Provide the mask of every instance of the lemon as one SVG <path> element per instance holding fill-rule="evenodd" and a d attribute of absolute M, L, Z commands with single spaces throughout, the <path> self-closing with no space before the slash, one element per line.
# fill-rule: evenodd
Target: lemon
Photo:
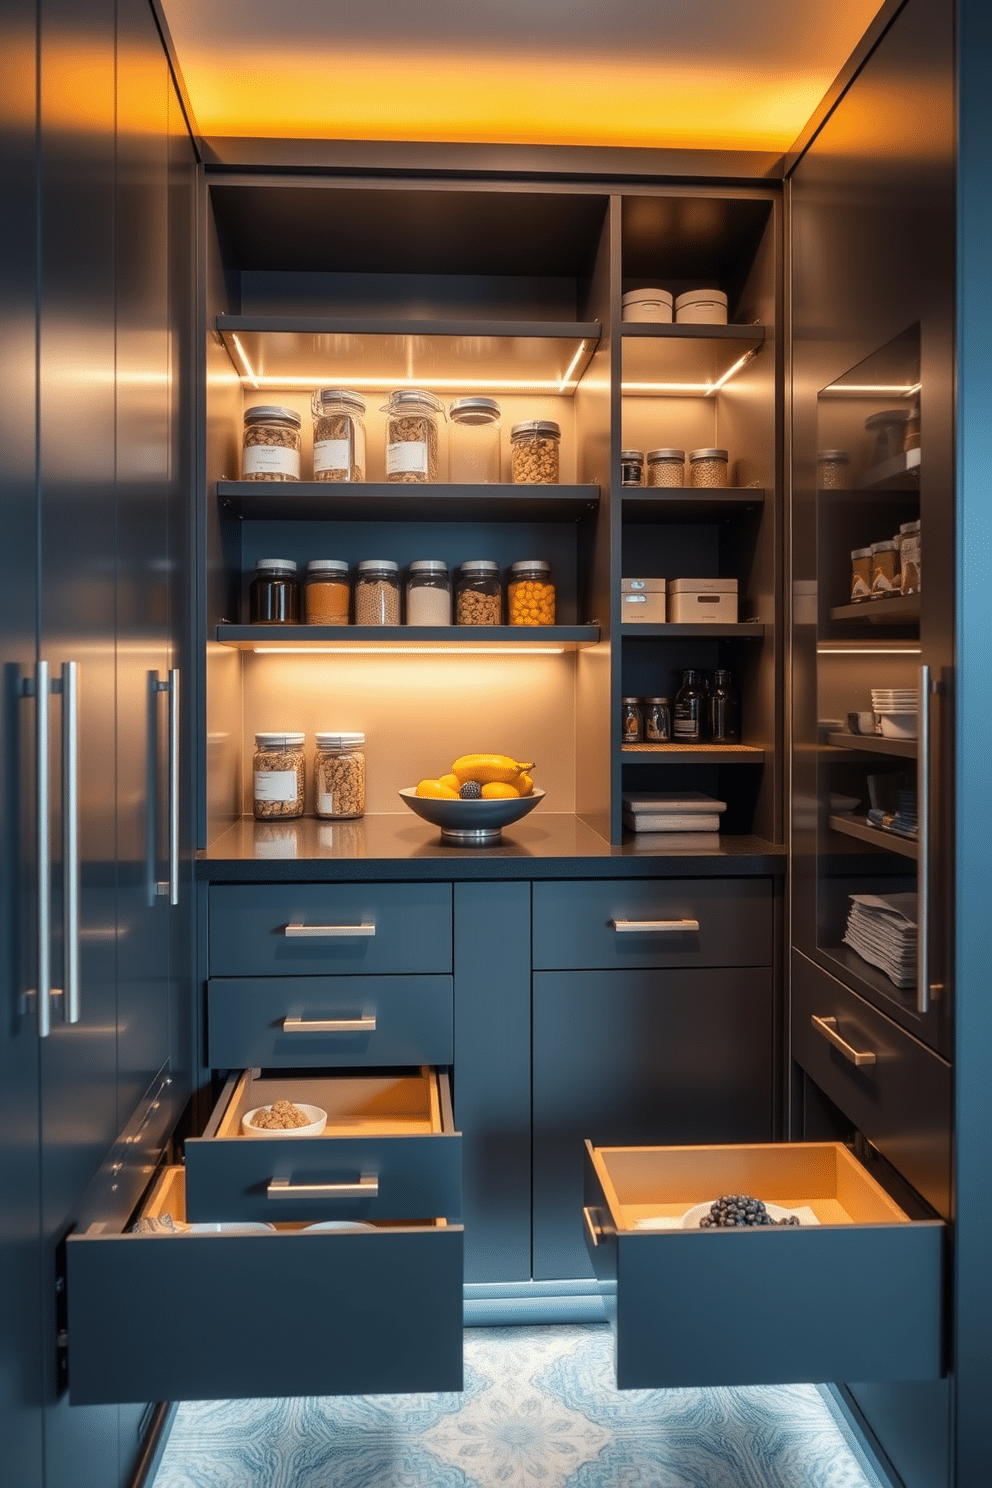
<path fill-rule="evenodd" d="M 416 791 L 416 796 L 443 799 L 458 799 L 458 793 L 440 780 L 436 779 L 424 779 L 419 782 Z"/>
<path fill-rule="evenodd" d="M 505 782 L 497 781 L 492 781 L 482 785 L 482 799 L 504 799 L 519 798 L 520 792 L 515 786 Z"/>

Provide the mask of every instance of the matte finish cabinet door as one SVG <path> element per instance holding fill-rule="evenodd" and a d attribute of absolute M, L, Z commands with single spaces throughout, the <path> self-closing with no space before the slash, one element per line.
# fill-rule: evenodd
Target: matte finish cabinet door
<path fill-rule="evenodd" d="M 533 979 L 533 1278 L 560 1279 L 592 1275 L 582 1232 L 583 1151 L 586 1138 L 598 1144 L 683 1143 L 767 1141 L 771 1138 L 773 1114 L 773 984 L 771 971 L 753 969 L 736 971 L 536 972 Z"/>
<path fill-rule="evenodd" d="M 211 975 L 248 976 L 270 973 L 285 975 L 320 975 L 366 973 L 450 973 L 452 968 L 451 887 L 446 884 L 346 884 L 212 886 L 209 898 L 209 950 Z M 294 926 L 310 931 L 329 930 L 330 934 L 293 935 Z"/>

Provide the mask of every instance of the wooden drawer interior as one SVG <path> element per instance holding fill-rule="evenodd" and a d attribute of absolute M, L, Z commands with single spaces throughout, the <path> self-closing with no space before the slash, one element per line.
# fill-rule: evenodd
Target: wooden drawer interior
<path fill-rule="evenodd" d="M 441 1134 L 452 1129 L 449 1103 L 442 1097 L 440 1075 L 425 1065 L 418 1071 L 373 1071 L 368 1073 L 332 1072 L 319 1075 L 301 1074 L 290 1077 L 247 1070 L 227 1088 L 204 1135 L 223 1139 L 242 1135 L 242 1118 L 253 1108 L 284 1100 L 317 1106 L 327 1112 L 328 1118 L 323 1134 L 305 1140 L 318 1141 L 343 1137 Z"/>

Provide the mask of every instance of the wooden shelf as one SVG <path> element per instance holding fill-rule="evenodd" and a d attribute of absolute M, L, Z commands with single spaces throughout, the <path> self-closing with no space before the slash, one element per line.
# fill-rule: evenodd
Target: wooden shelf
<path fill-rule="evenodd" d="M 665 324 L 624 322 L 622 326 L 622 393 L 628 396 L 711 396 L 739 363 L 749 360 L 764 344 L 767 334 L 764 326 Z"/>
<path fill-rule="evenodd" d="M 919 490 L 919 481 L 921 465 L 921 448 L 915 448 L 900 453 L 870 468 L 857 480 L 857 488 L 864 490 L 878 490 L 882 489 L 915 491 Z"/>
<path fill-rule="evenodd" d="M 832 732 L 827 735 L 827 742 L 834 747 L 853 752 L 865 752 L 916 759 L 917 755 L 917 739 L 894 739 L 883 736 L 867 735 L 855 735 L 844 732 Z"/>
<path fill-rule="evenodd" d="M 741 516 L 764 505 L 766 493 L 764 489 L 749 489 L 726 488 L 714 491 L 701 488 L 673 488 L 627 487 L 621 489 L 622 514 L 624 521 L 685 523 L 722 521 Z"/>
<path fill-rule="evenodd" d="M 421 484 L 365 482 L 350 483 L 218 481 L 217 492 L 220 504 L 242 520 L 308 520 L 436 522 L 442 521 L 477 522 L 576 522 L 598 509 L 600 493 L 599 485 L 557 486 L 458 484 L 439 483 Z"/>
<path fill-rule="evenodd" d="M 894 852 L 902 856 L 913 859 L 918 858 L 918 845 L 915 840 L 902 837 L 895 833 L 887 832 L 869 825 L 859 817 L 831 814 L 828 819 L 829 826 L 834 830 L 846 835 L 866 842 L 881 850 Z"/>
<path fill-rule="evenodd" d="M 271 653 L 365 651 L 372 654 L 385 648 L 391 653 L 427 648 L 432 652 L 449 652 L 482 647 L 488 652 L 538 650 L 544 647 L 572 651 L 597 644 L 601 635 L 596 625 L 535 627 L 499 626 L 321 626 L 300 624 L 282 626 L 221 624 L 216 627 L 216 641 L 239 650 Z"/>
<path fill-rule="evenodd" d="M 765 752 L 763 748 L 740 744 L 695 744 L 642 744 L 622 745 L 621 754 L 624 763 L 715 764 L 759 764 L 764 762 Z"/>
<path fill-rule="evenodd" d="M 622 638 L 655 639 L 747 639 L 758 640 L 763 639 L 766 629 L 764 624 L 756 622 L 735 623 L 659 623 L 655 624 L 635 623 L 621 624 Z"/>
<path fill-rule="evenodd" d="M 852 621 L 867 625 L 906 626 L 920 620 L 920 593 L 907 595 L 900 595 L 878 600 L 867 600 L 860 603 L 830 607 L 829 619 L 839 621 Z"/>

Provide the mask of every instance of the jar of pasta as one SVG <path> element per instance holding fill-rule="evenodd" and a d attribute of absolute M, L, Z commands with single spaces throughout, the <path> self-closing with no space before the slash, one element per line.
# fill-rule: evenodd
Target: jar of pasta
<path fill-rule="evenodd" d="M 386 447 L 386 480 L 395 483 L 432 483 L 440 480 L 439 439 L 439 420 L 445 417 L 444 404 L 428 391 L 412 389 L 391 392 L 388 402 L 381 410 L 387 414 Z"/>
<path fill-rule="evenodd" d="M 303 813 L 305 800 L 305 774 L 304 733 L 256 733 L 253 763 L 253 811 L 256 819 L 300 817 Z"/>
<path fill-rule="evenodd" d="M 242 481 L 300 481 L 301 416 L 293 410 L 285 407 L 260 405 L 245 410 L 242 461 Z"/>
<path fill-rule="evenodd" d="M 355 482 L 364 480 L 366 469 L 364 416 L 366 411 L 366 401 L 356 392 L 337 389 L 324 389 L 314 392 L 312 400 L 313 436 L 313 464 L 314 480 L 318 482 Z"/>
<path fill-rule="evenodd" d="M 512 564 L 507 594 L 508 623 L 512 625 L 531 626 L 553 625 L 555 621 L 555 588 L 551 580 L 551 565 L 544 560 L 523 560 Z"/>

